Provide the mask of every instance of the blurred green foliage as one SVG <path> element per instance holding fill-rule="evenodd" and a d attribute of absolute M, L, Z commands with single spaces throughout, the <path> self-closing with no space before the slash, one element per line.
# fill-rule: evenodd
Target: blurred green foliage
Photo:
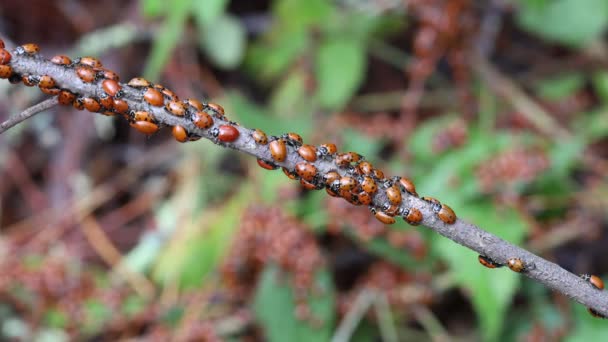
<path fill-rule="evenodd" d="M 548 40 L 576 47 L 580 47 L 589 42 L 600 37 L 608 26 L 608 2 L 604 0 L 519 0 L 521 7 L 517 18 L 521 27 Z"/>
<path fill-rule="evenodd" d="M 286 279 L 289 275 L 284 274 L 276 265 L 268 264 L 262 273 L 258 282 L 253 306 L 253 310 L 257 320 L 264 326 L 269 341 L 275 342 L 284 341 L 287 335 L 291 341 L 329 341 L 334 331 L 335 312 L 333 288 L 331 276 L 327 269 L 319 269 L 316 273 L 314 283 L 315 291 L 323 293 L 309 296 L 305 302 L 310 312 L 310 317 L 303 319 L 297 317 L 297 306 L 302 304 L 297 303 Z"/>
<path fill-rule="evenodd" d="M 564 73 L 545 78 L 530 86 L 536 96 L 546 102 L 572 97 L 586 87 L 592 88 L 602 106 L 591 111 L 577 114 L 570 138 L 559 140 L 497 127 L 500 120 L 499 101 L 482 83 L 477 91 L 481 109 L 466 127 L 468 138 L 463 145 L 439 152 L 433 150 L 433 139 L 463 115 L 452 111 L 421 119 L 410 136 L 403 136 L 394 149 L 409 155 L 406 162 L 400 153 L 385 153 L 387 138 L 371 138 L 355 128 L 321 127 L 330 116 L 346 108 L 366 84 L 371 57 L 396 56 L 391 50 L 374 51 L 412 27 L 404 13 L 372 14 L 344 7 L 335 2 L 320 0 L 275 0 L 267 14 L 272 20 L 264 34 L 252 40 L 240 18 L 227 12 L 228 0 L 192 1 L 140 0 L 141 12 L 147 19 L 160 21 L 145 68 L 144 76 L 154 81 L 161 79 L 162 72 L 186 34 L 187 25 L 195 26 L 195 45 L 214 68 L 246 74 L 267 94 L 263 104 L 236 90 L 227 90 L 218 101 L 244 126 L 260 128 L 272 135 L 293 131 L 319 144 L 319 130 L 342 142 L 339 149 L 357 151 L 373 163 L 391 171 L 389 175 L 406 175 L 415 181 L 419 194 L 436 197 L 449 205 L 463 218 L 514 244 L 523 245 L 532 227 L 516 208 L 494 201 L 482 188 L 477 175 L 479 165 L 517 146 L 543 149 L 549 156 L 551 168 L 531 183 L 516 184 L 514 195 L 534 194 L 543 200 L 570 201 L 577 185 L 572 176 L 587 146 L 608 136 L 608 71 Z M 287 201 L 280 197 L 281 190 L 298 188 L 279 171 L 268 172 L 257 167 L 254 160 L 203 141 L 181 146 L 184 157 L 176 165 L 179 180 L 175 192 L 155 209 L 158 231 L 144 235 L 123 261 L 136 271 L 150 272 L 155 283 L 185 289 L 200 288 L 212 282 L 218 267 L 236 234 L 242 213 L 252 203 L 279 204 L 310 226 L 315 233 L 324 234 L 331 213 L 327 209 L 324 192 L 310 192 Z M 390 229 L 420 229 L 431 252 L 424 260 L 417 260 L 407 251 L 393 246 L 382 238 L 358 243 L 363 249 L 412 273 L 424 271 L 449 279 L 442 290 L 458 289 L 469 302 L 477 317 L 475 336 L 484 341 L 519 340 L 531 331 L 536 320 L 549 327 L 557 327 L 567 319 L 556 310 L 549 291 L 506 269 L 490 270 L 479 266 L 475 253 L 421 227 L 412 228 L 401 220 Z M 319 325 L 295 318 L 296 305 L 292 289 L 277 265 L 266 265 L 256 286 L 252 309 L 269 341 L 283 341 L 287 335 L 294 341 L 328 341 L 337 327 L 337 295 L 329 268 L 318 269 L 314 283 L 323 294 L 305 299 Z M 521 0 L 515 13 L 517 25 L 537 38 L 579 50 L 603 36 L 608 24 L 608 0 Z M 608 333 L 605 322 L 591 318 L 581 305 L 573 305 L 573 328 L 566 341 L 600 340 Z M 112 315 L 102 301 L 89 301 L 84 308 L 84 331 L 93 335 Z M 60 329 L 67 324 L 65 314 L 52 309 L 42 317 L 48 327 Z M 378 334 L 367 319 L 353 332 L 352 341 L 365 341 Z M 130 316 L 136 315 L 147 303 L 135 295 L 123 303 L 122 310 Z M 241 175 L 218 172 L 227 159 L 246 170 L 246 179 Z M 172 308 L 165 316 L 166 325 L 176 325 L 184 314 L 183 308 Z M 513 303 L 516 293 L 530 301 L 531 312 L 521 312 Z M 344 234 L 357 241 L 356 235 L 348 226 Z M 26 262 L 33 268 L 41 261 L 33 257 Z M 122 28 L 123 35 L 132 35 L 134 31 Z M 373 114 L 364 119 L 374 121 Z"/>
<path fill-rule="evenodd" d="M 267 106 L 259 106 L 237 92 L 230 92 L 223 100 L 229 112 L 238 113 L 240 122 L 249 127 L 259 127 L 273 135 L 294 130 L 307 139 L 315 128 L 314 113 L 340 110 L 352 100 L 365 80 L 370 51 L 378 46 L 372 44 L 407 26 L 408 22 L 403 15 L 375 15 L 343 8 L 324 0 L 297 1 L 293 0 L 274 1 L 270 15 L 273 19 L 268 31 L 256 40 L 248 41 L 238 20 L 225 12 L 227 2 L 222 0 L 198 2 L 182 0 L 168 7 L 160 0 L 144 0 L 141 8 L 148 17 L 160 17 L 164 20 L 147 65 L 146 76 L 157 79 L 181 33 L 188 14 L 193 14 L 199 33 L 199 47 L 217 67 L 224 69 L 244 68 L 261 87 L 270 90 Z M 586 114 L 578 123 L 580 129 L 571 140 L 550 142 L 536 136 L 496 130 L 493 124 L 499 119 L 495 110 L 497 100 L 482 89 L 479 94 L 488 101 L 479 114 L 480 121 L 468 128 L 469 139 L 465 145 L 438 155 L 432 149 L 432 139 L 461 115 L 454 113 L 427 120 L 417 126 L 414 134 L 403 138 L 403 148 L 412 155 L 406 166 L 397 158 L 386 161 L 395 174 L 407 174 L 416 181 L 420 193 L 432 195 L 451 205 L 460 216 L 515 244 L 522 244 L 529 229 L 527 222 L 516 210 L 498 205 L 482 193 L 475 173 L 478 166 L 493 156 L 517 146 L 542 147 L 549 151 L 553 168 L 533 184 L 525 184 L 516 189 L 521 193 L 533 187 L 536 192 L 567 197 L 571 187 L 554 187 L 553 184 L 569 184 L 567 178 L 585 146 L 608 133 L 604 111 Z M 372 253 L 410 270 L 446 263 L 454 286 L 463 289 L 470 300 L 479 320 L 479 334 L 487 341 L 498 340 L 530 326 L 508 318 L 513 298 L 521 286 L 533 286 L 507 270 L 489 270 L 478 266 L 475 254 L 436 234 L 425 234 L 433 252 L 424 262 L 416 262 L 406 253 L 393 247 L 384 240 L 374 240 L 363 246 Z M 198 215 L 206 216 L 204 233 L 195 225 L 162 254 L 154 271 L 159 280 L 170 278 L 183 285 L 198 286 L 214 267 L 229 243 L 238 216 L 252 196 L 251 188 L 244 186 L 219 208 L 203 202 Z M 608 23 L 608 2 L 601 0 L 521 0 L 516 19 L 521 28 L 541 38 L 579 48 L 600 37 Z M 286 283 L 276 280 L 281 277 L 278 267 L 268 265 L 258 285 L 254 306 L 257 318 L 271 341 L 279 341 L 286 335 L 295 340 L 327 340 L 333 330 L 333 294 L 326 270 L 320 270 L 318 282 L 328 290 L 317 312 L 327 323 L 320 329 L 314 329 L 293 317 L 294 301 Z M 548 101 L 567 97 L 584 87 L 587 75 L 571 73 L 543 80 L 535 88 L 538 95 Z M 322 232 L 328 216 L 321 201 L 324 194 L 312 193 L 284 206 L 303 219 L 317 232 Z M 344 142 L 342 149 L 361 152 L 376 164 L 383 142 L 368 138 L 355 130 L 347 129 L 340 132 Z M 290 184 L 282 174 L 253 171 L 264 189 L 260 199 L 269 204 L 276 201 L 278 189 Z M 576 305 L 576 316 L 580 323 L 571 336 L 572 341 L 585 337 L 597 339 L 602 322 L 590 318 Z M 600 71 L 590 79 L 604 102 L 608 99 L 608 74 Z M 226 191 L 231 185 L 222 183 L 208 184 L 201 178 L 200 183 L 185 187 L 189 198 L 201 196 L 192 190 L 215 186 L 213 193 Z M 538 308 L 542 312 L 552 311 L 547 292 L 540 292 L 537 298 L 545 299 Z M 353 341 L 369 334 L 371 330 L 362 328 L 355 333 Z M 402 222 L 393 229 L 411 229 Z M 373 55 L 382 57 L 383 51 L 374 51 Z M 519 330 L 512 330 L 515 323 L 519 324 Z M 316 86 L 309 86 L 311 76 Z"/>

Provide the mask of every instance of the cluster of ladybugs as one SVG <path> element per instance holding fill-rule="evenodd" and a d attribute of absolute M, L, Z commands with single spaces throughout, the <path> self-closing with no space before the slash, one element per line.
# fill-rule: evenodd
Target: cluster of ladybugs
<path fill-rule="evenodd" d="M 525 264 L 521 259 L 517 258 L 509 258 L 507 261 L 507 265 L 512 271 L 520 273 L 521 272 L 525 272 L 527 268 Z M 604 290 L 604 284 L 601 278 L 595 275 L 583 274 L 579 277 L 589 282 L 592 287 L 598 290 Z M 486 256 L 480 255 L 478 257 L 479 262 L 484 266 L 492 269 L 502 267 L 503 265 L 497 262 Z M 589 313 L 594 317 L 603 318 L 608 318 L 595 310 L 591 308 L 588 308 Z"/>
<path fill-rule="evenodd" d="M 285 161 L 287 154 L 287 147 L 291 146 L 303 160 L 297 163 L 293 171 L 283 167 L 283 171 L 289 179 L 299 180 L 304 188 L 311 190 L 325 189 L 330 196 L 342 198 L 354 205 L 369 205 L 371 211 L 378 220 L 385 224 L 392 224 L 396 222 L 395 217 L 400 215 L 408 224 L 417 225 L 423 220 L 422 213 L 416 208 L 404 208 L 400 207 L 403 192 L 413 196 L 418 196 L 413 182 L 407 178 L 397 176 L 390 178 L 386 178 L 381 170 L 374 167 L 360 155 L 354 152 L 338 153 L 335 144 L 331 143 L 316 146 L 304 144 L 301 137 L 295 133 L 288 133 L 281 136 L 268 138 L 265 133 L 260 130 L 255 130 L 253 134 L 254 141 L 262 146 L 268 144 L 272 161 L 258 159 L 258 164 L 265 169 L 272 170 L 279 168 L 276 163 Z M 448 206 L 431 197 L 423 197 L 424 200 L 432 204 L 433 211 L 437 214 L 439 219 L 448 224 L 453 224 L 456 220 L 456 216 L 453 210 Z M 323 174 L 318 173 L 313 163 L 319 159 L 333 162 L 337 168 Z M 380 187 L 386 194 L 387 201 L 378 208 L 372 206 L 372 199 Z"/>
<path fill-rule="evenodd" d="M 362 293 L 372 290 L 382 294 L 386 299 L 392 310 L 401 315 L 407 312 L 410 307 L 418 305 L 429 306 L 433 303 L 434 295 L 432 288 L 429 284 L 431 278 L 424 275 L 418 274 L 414 276 L 409 272 L 400 267 L 385 261 L 380 260 L 374 263 L 358 278 L 353 286 L 345 292 L 339 295 L 337 304 L 339 315 L 343 317 L 353 310 Z"/>
<path fill-rule="evenodd" d="M 321 289 L 316 289 L 314 277 L 316 271 L 324 264 L 324 259 L 313 234 L 293 217 L 287 216 L 279 207 L 252 207 L 245 211 L 241 220 L 241 225 L 229 252 L 220 268 L 220 273 L 232 300 L 236 303 L 247 301 L 255 287 L 253 286 L 265 266 L 269 264 L 276 264 L 288 275 L 287 279 L 292 287 L 296 304 L 294 313 L 298 318 L 316 324 L 316 320 L 308 305 L 308 295 L 321 295 Z"/>
<path fill-rule="evenodd" d="M 125 93 L 116 73 L 103 67 L 102 63 L 98 59 L 91 57 L 83 57 L 72 60 L 68 57 L 63 55 L 58 55 L 49 59 L 52 63 L 72 69 L 81 81 L 91 84 L 100 84 L 104 92 L 99 97 L 84 97 L 57 86 L 55 81 L 50 75 L 22 75 L 15 72 L 9 64 L 12 58 L 11 53 L 4 48 L 4 42 L 0 39 L 0 78 L 8 79 L 12 83 L 22 82 L 28 86 L 37 86 L 46 94 L 57 96 L 59 104 L 70 105 L 77 109 L 113 116 L 119 114 L 125 117 L 136 130 L 148 135 L 156 133 L 160 128 L 160 124 L 150 112 L 131 110 L 128 103 L 123 97 Z M 175 93 L 159 84 L 154 84 L 140 77 L 129 80 L 127 86 L 140 91 L 143 100 L 150 105 L 156 107 L 164 107 L 167 112 L 179 117 L 188 116 L 196 127 L 203 129 L 211 129 L 211 135 L 222 142 L 230 142 L 239 137 L 239 131 L 232 125 L 221 125 L 211 128 L 214 124 L 213 116 L 225 120 L 223 108 L 217 104 L 201 102 L 195 99 L 188 99 L 180 101 Z M 176 140 L 183 142 L 197 140 L 201 137 L 189 134 L 185 127 L 178 125 L 172 127 L 172 133 Z M 35 44 L 26 44 L 16 48 L 14 54 L 35 56 L 41 49 Z"/>
<path fill-rule="evenodd" d="M 393 224 L 397 216 L 403 217 L 405 221 L 413 225 L 419 224 L 423 219 L 421 211 L 416 208 L 404 208 L 400 206 L 404 194 L 417 196 L 414 184 L 405 177 L 386 178 L 381 170 L 375 168 L 360 155 L 354 152 L 338 153 L 335 144 L 323 144 L 319 146 L 304 144 L 301 137 L 295 133 L 269 137 L 261 130 L 236 129 L 237 123 L 226 120 L 223 108 L 216 104 L 190 99 L 181 101 L 171 90 L 141 78 L 134 78 L 125 85 L 120 84 L 117 74 L 104 68 L 99 60 L 91 57 L 84 57 L 73 60 L 62 55 L 51 58 L 52 63 L 71 69 L 82 82 L 100 86 L 103 91 L 99 97 L 84 97 L 56 85 L 52 77 L 45 75 L 20 75 L 12 70 L 9 64 L 12 55 L 2 45 L 0 52 L 1 76 L 15 82 L 21 81 L 30 86 L 38 85 L 45 93 L 57 96 L 59 103 L 109 115 L 122 114 L 135 129 L 145 134 L 154 134 L 159 130 L 161 124 L 153 114 L 147 111 L 136 111 L 129 107 L 129 103 L 124 99 L 126 88 L 137 93 L 144 102 L 153 107 L 159 107 L 171 115 L 188 119 L 193 125 L 202 130 L 207 130 L 216 142 L 227 143 L 235 142 L 246 131 L 259 147 L 267 148 L 272 160 L 257 159 L 262 168 L 273 170 L 286 160 L 293 149 L 301 159 L 293 170 L 282 168 L 289 178 L 299 180 L 305 189 L 325 189 L 332 196 L 341 197 L 355 205 L 368 205 L 376 218 L 384 224 Z M 441 221 L 451 225 L 457 220 L 452 208 L 430 197 L 422 198 L 432 205 L 433 211 Z M 183 142 L 201 139 L 199 135 L 190 133 L 183 125 L 173 125 L 172 132 L 176 140 Z M 40 50 L 36 44 L 26 44 L 14 49 L 17 55 L 35 56 Z M 319 172 L 314 162 L 318 160 L 335 163 L 335 168 L 328 172 Z M 380 205 L 372 205 L 373 199 L 379 189 L 385 190 L 386 198 Z"/>

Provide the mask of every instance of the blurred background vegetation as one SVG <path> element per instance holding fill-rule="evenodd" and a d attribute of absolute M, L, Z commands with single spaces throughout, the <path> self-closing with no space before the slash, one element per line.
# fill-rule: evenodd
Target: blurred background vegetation
<path fill-rule="evenodd" d="M 472 252 L 421 227 L 411 227 L 401 221 L 389 228 L 381 225 L 366 211 L 324 193 L 306 191 L 278 171 L 270 172 L 257 167 L 254 159 L 203 141 L 181 145 L 165 130 L 149 139 L 137 133 L 124 121 L 59 107 L 25 122 L 0 137 L 0 339 L 43 341 L 141 339 L 149 340 L 308 341 L 405 341 L 556 341 L 597 341 L 608 335 L 608 323 L 591 317 L 582 306 L 506 269 L 484 269 Z M 605 38 L 608 15 L 607 0 L 426 0 L 285 0 L 263 1 L 192 0 L 90 1 L 3 0 L 0 6 L 0 35 L 9 45 L 38 42 L 44 55 L 97 56 L 124 81 L 141 74 L 172 89 L 182 98 L 209 98 L 225 107 L 229 118 L 272 135 L 295 131 L 311 144 L 334 142 L 344 151 L 357 151 L 390 175 L 403 175 L 415 181 L 419 194 L 436 197 L 454 208 L 458 216 L 578 273 L 608 274 L 607 250 L 608 188 L 608 49 Z M 0 81 L 0 115 L 3 119 L 44 98 L 38 91 Z"/>

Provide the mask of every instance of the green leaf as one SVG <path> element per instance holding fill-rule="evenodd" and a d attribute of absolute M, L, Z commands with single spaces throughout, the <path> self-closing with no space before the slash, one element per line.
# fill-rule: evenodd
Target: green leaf
<path fill-rule="evenodd" d="M 225 12 L 228 1 L 226 0 L 206 0 L 202 1 L 194 2 L 192 9 L 195 17 L 199 24 L 205 26 L 213 24 L 218 17 Z"/>
<path fill-rule="evenodd" d="M 200 46 L 206 54 L 213 62 L 217 66 L 224 69 L 233 69 L 241 63 L 245 51 L 246 39 L 246 34 L 241 22 L 234 17 L 228 15 L 224 15 L 217 18 L 210 24 L 205 24 L 199 23 Z"/>
<path fill-rule="evenodd" d="M 283 30 L 291 31 L 296 30 L 305 30 L 309 29 L 313 26 L 321 24 L 325 22 L 331 18 L 333 8 L 329 2 L 325 0 L 309 0 L 305 1 L 297 0 L 284 0 L 282 1 L 277 1 L 273 11 L 280 21 L 281 26 L 283 26 Z"/>
<path fill-rule="evenodd" d="M 261 81 L 266 81 L 273 80 L 277 77 L 281 76 L 293 61 L 305 51 L 308 46 L 309 40 L 304 30 L 287 34 L 279 32 L 269 37 L 268 41 L 263 41 L 251 47 L 246 58 L 246 66 L 248 71 Z"/>
<path fill-rule="evenodd" d="M 560 100 L 570 96 L 583 87 L 585 80 L 581 73 L 569 73 L 547 80 L 542 81 L 537 85 L 539 94 L 542 97 L 549 100 Z"/>
<path fill-rule="evenodd" d="M 306 90 L 305 81 L 306 75 L 302 72 L 292 72 L 277 86 L 273 93 L 270 102 L 270 106 L 273 112 L 277 114 L 280 117 L 293 117 L 305 111 L 304 107 L 310 107 L 310 99 L 305 96 Z"/>
<path fill-rule="evenodd" d="M 507 268 L 497 269 L 489 269 L 480 265 L 477 260 L 477 254 L 441 236 L 434 236 L 433 248 L 449 265 L 456 283 L 467 290 L 466 293 L 470 294 L 472 303 L 480 323 L 483 340 L 491 341 L 498 340 L 508 308 L 520 282 L 521 276 L 511 271 Z M 475 205 L 471 204 L 461 207 L 456 210 L 459 216 L 467 219 L 508 241 L 518 245 L 523 239 L 527 228 L 526 222 L 513 210 L 503 208 L 499 210 L 490 203 L 479 202 Z"/>
<path fill-rule="evenodd" d="M 99 300 L 95 299 L 89 299 L 84 303 L 83 308 L 83 315 L 84 321 L 81 325 L 83 331 L 87 334 L 91 334 L 99 331 L 112 316 L 112 312 L 110 308 L 105 304 Z"/>
<path fill-rule="evenodd" d="M 188 16 L 191 6 L 191 0 L 176 0 L 171 3 L 170 10 L 166 19 L 155 38 L 150 57 L 147 62 L 144 71 L 145 78 L 153 81 L 157 81 L 164 66 L 169 59 L 172 51 L 181 38 L 186 20 Z"/>
<path fill-rule="evenodd" d="M 133 317 L 138 314 L 145 310 L 148 305 L 144 299 L 138 296 L 134 295 L 130 295 L 123 301 L 121 305 L 121 309 L 122 313 L 129 317 Z"/>
<path fill-rule="evenodd" d="M 572 324 L 573 328 L 570 335 L 565 338 L 565 342 L 601 341 L 603 341 L 608 335 L 608 324 L 606 324 L 606 320 L 596 318 L 590 315 L 585 307 L 579 304 L 574 304 L 574 323 Z"/>
<path fill-rule="evenodd" d="M 67 326 L 68 320 L 68 316 L 63 312 L 57 309 L 51 309 L 46 311 L 44 315 L 44 321 L 46 326 L 53 328 L 63 328 Z"/>
<path fill-rule="evenodd" d="M 346 151 L 355 151 L 360 154 L 364 156 L 374 164 L 375 164 L 375 160 L 373 160 L 378 154 L 382 146 L 383 141 L 379 139 L 369 137 L 365 135 L 360 132 L 346 127 L 342 131 L 344 144 L 338 149 Z"/>
<path fill-rule="evenodd" d="M 201 211 L 198 218 L 185 227 L 181 227 L 179 233 L 171 242 L 159 259 L 153 272 L 154 279 L 162 283 L 174 283 L 186 288 L 199 286 L 216 267 L 221 259 L 227 251 L 233 235 L 238 226 L 241 214 L 250 202 L 253 190 L 251 186 L 243 186 L 238 193 L 231 198 L 222 206 Z M 204 228 L 199 224 L 194 223 L 206 222 Z"/>
<path fill-rule="evenodd" d="M 140 0 L 140 4 L 143 15 L 149 18 L 160 16 L 166 8 L 167 3 L 163 0 Z"/>
<path fill-rule="evenodd" d="M 318 83 L 317 95 L 321 105 L 330 109 L 337 109 L 345 105 L 357 90 L 363 79 L 365 65 L 366 59 L 364 47 L 360 41 L 346 37 L 342 37 L 324 41 L 317 52 L 315 73 Z"/>
<path fill-rule="evenodd" d="M 608 104 L 608 71 L 602 70 L 600 71 L 596 71 L 593 76 L 592 79 L 593 86 L 597 95 L 598 95 L 603 103 L 604 104 Z"/>
<path fill-rule="evenodd" d="M 253 307 L 254 315 L 262 326 L 267 339 L 272 342 L 289 340 L 294 342 L 303 341 L 329 341 L 334 328 L 334 297 L 331 276 L 326 269 L 317 270 L 315 277 L 315 288 L 321 292 L 307 297 L 307 303 L 315 320 L 319 320 L 319 325 L 303 320 L 299 320 L 295 315 L 296 305 L 292 289 L 288 286 L 287 275 L 275 265 L 267 265 L 260 277 L 256 291 Z"/>
<path fill-rule="evenodd" d="M 527 0 L 529 1 L 520 1 L 523 6 L 517 13 L 518 22 L 521 27 L 546 39 L 560 43 L 573 46 L 580 46 L 590 41 L 600 37 L 608 25 L 608 3 L 604 0 L 555 0 L 539 2 Z"/>

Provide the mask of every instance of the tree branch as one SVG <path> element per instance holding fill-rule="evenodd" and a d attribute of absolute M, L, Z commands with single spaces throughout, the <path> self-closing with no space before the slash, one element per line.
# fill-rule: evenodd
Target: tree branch
<path fill-rule="evenodd" d="M 443 206 L 428 199 L 420 198 L 402 188 L 399 192 L 401 200 L 389 210 L 393 213 L 384 216 L 392 220 L 392 216 L 405 216 L 410 210 L 418 209 L 422 215 L 421 224 L 454 241 L 487 257 L 504 266 L 510 258 L 518 258 L 522 260 L 525 267 L 522 274 L 541 283 L 550 288 L 565 295 L 603 315 L 608 316 L 608 293 L 597 289 L 578 276 L 569 272 L 557 265 L 527 251 L 460 219 L 454 221 L 441 219 L 439 211 Z M 179 116 L 172 114 L 163 106 L 171 100 L 171 96 L 166 96 L 161 106 L 154 106 L 143 100 L 144 89 L 121 84 L 122 90 L 121 99 L 127 102 L 131 114 L 125 116 L 133 122 L 133 111 L 145 111 L 153 117 L 153 121 L 160 126 L 181 126 L 187 131 L 190 137 L 209 139 L 218 145 L 239 151 L 284 168 L 287 172 L 296 173 L 296 164 L 301 163 L 314 166 L 316 175 L 311 183 L 316 184 L 320 188 L 328 188 L 322 178 L 330 172 L 336 172 L 342 177 L 349 177 L 357 180 L 356 188 L 360 187 L 363 178 L 355 165 L 336 163 L 336 154 L 321 156 L 314 161 L 306 161 L 297 151 L 298 144 L 292 142 L 286 146 L 286 158 L 281 162 L 272 157 L 268 144 L 261 144 L 254 139 L 254 130 L 238 125 L 206 106 L 204 110 L 212 114 L 214 123 L 207 129 L 198 128 L 193 122 L 194 107 L 188 107 L 185 115 Z M 52 77 L 57 87 L 71 92 L 82 98 L 98 98 L 107 96 L 102 85 L 102 78 L 89 83 L 82 81 L 76 74 L 74 65 L 57 65 L 41 57 L 36 53 L 28 54 L 18 49 L 11 52 L 12 57 L 7 64 L 12 68 L 13 77 L 28 75 Z M 394 180 L 378 175 L 374 179 L 379 186 L 377 191 L 371 194 L 370 208 L 380 213 L 388 213 L 389 195 L 394 200 L 395 192 L 387 194 L 393 188 Z M 240 133 L 234 141 L 220 141 L 215 133 L 221 124 L 232 126 Z M 555 129 L 555 123 L 544 119 L 541 126 L 551 130 Z M 353 199 L 348 198 L 352 192 L 348 191 L 343 196 L 352 203 Z M 270 140 L 280 139 L 271 136 Z"/>
<path fill-rule="evenodd" d="M 25 120 L 45 110 L 52 108 L 58 104 L 57 97 L 52 97 L 28 108 L 20 113 L 16 115 L 11 116 L 7 120 L 0 124 L 0 134 L 4 133 L 4 132 Z"/>

